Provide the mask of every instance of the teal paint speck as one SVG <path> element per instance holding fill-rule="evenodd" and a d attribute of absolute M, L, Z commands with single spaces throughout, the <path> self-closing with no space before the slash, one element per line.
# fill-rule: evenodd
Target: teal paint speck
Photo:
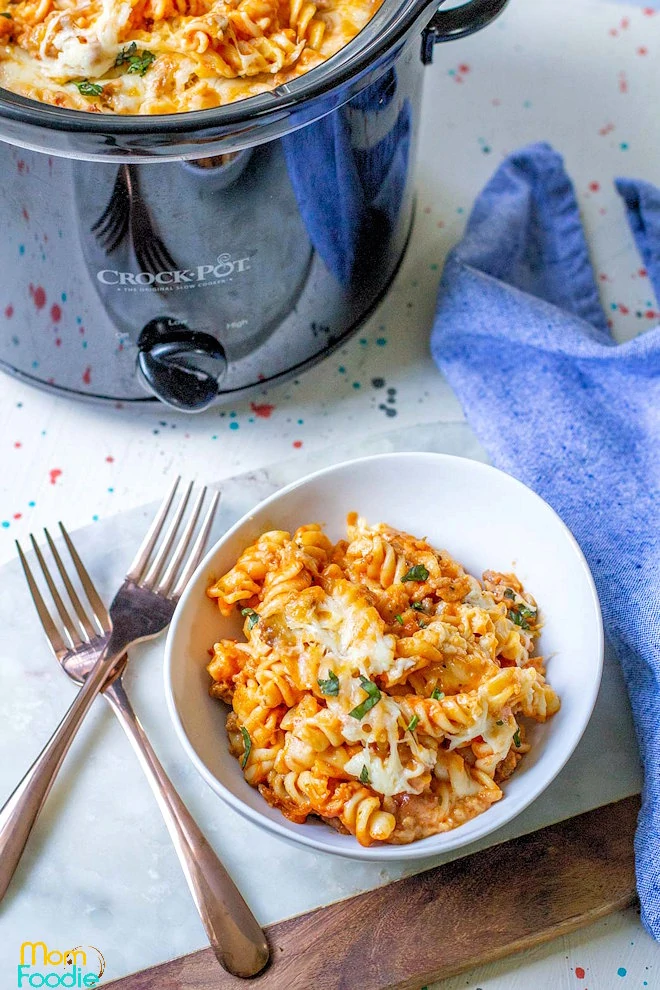
<path fill-rule="evenodd" d="M 19 244 L 19 255 L 21 255 L 21 256 L 25 254 L 25 247 L 22 243 L 20 246 Z"/>
<path fill-rule="evenodd" d="M 455 76 L 456 74 L 456 70 L 452 69 L 451 69 L 447 71 L 450 76 Z"/>
<path fill-rule="evenodd" d="M 439 266 L 438 265 L 437 263 L 432 263 L 430 266 L 430 270 L 435 271 L 437 271 Z"/>
<path fill-rule="evenodd" d="M 387 339 L 383 337 L 378 337 L 376 341 L 377 346 L 384 347 L 387 343 Z"/>
<path fill-rule="evenodd" d="M 92 520 L 96 522 L 99 518 L 98 515 L 93 515 L 92 518 Z"/>
<path fill-rule="evenodd" d="M 361 383 L 356 381 L 354 382 L 353 383 L 353 388 L 357 390 L 361 388 Z"/>
<path fill-rule="evenodd" d="M 626 976 L 627 974 L 627 970 L 623 967 L 619 967 L 617 971 L 617 975 L 622 978 Z"/>
<path fill-rule="evenodd" d="M 232 430 L 237 430 L 239 429 L 239 425 L 237 422 L 233 421 L 234 422 L 230 422 L 229 427 Z"/>
<path fill-rule="evenodd" d="M 79 316 L 76 317 L 76 322 L 78 325 L 82 324 L 82 318 Z"/>
<path fill-rule="evenodd" d="M 254 417 L 249 417 L 248 420 L 249 423 L 254 423 L 255 421 Z"/>
<path fill-rule="evenodd" d="M 237 415 L 236 411 L 231 411 L 229 415 L 230 415 L 230 418 L 235 418 Z"/>
<path fill-rule="evenodd" d="M 526 108 L 531 108 L 532 104 L 533 103 L 529 100 L 525 100 L 523 103 L 523 107 Z"/>
<path fill-rule="evenodd" d="M 618 308 L 617 303 L 612 303 L 611 302 L 610 307 L 612 310 L 616 310 Z"/>
<path fill-rule="evenodd" d="M 299 424 L 297 425 L 303 425 L 304 421 L 303 419 L 298 419 L 297 423 Z"/>
<path fill-rule="evenodd" d="M 36 503 L 35 501 L 29 501 L 27 505 L 31 508 L 35 507 Z"/>
<path fill-rule="evenodd" d="M 9 521 L 3 521 L 2 523 L 2 527 L 5 528 L 9 528 L 10 524 Z"/>
<path fill-rule="evenodd" d="M 457 214 L 461 215 L 465 212 L 463 207 L 458 207 L 456 213 L 457 211 Z"/>
<path fill-rule="evenodd" d="M 36 360 L 35 359 L 32 363 L 32 367 L 35 369 L 38 368 L 39 364 L 40 363 Z"/>
<path fill-rule="evenodd" d="M 114 493 L 114 488 L 112 487 L 108 487 L 107 491 L 110 493 Z"/>
<path fill-rule="evenodd" d="M 361 346 L 367 346 L 368 342 L 367 338 L 360 338 L 359 342 Z"/>
<path fill-rule="evenodd" d="M 218 436 L 216 435 L 212 435 L 211 438 L 213 440 L 217 440 L 218 438 Z"/>
<path fill-rule="evenodd" d="M 88 345 L 88 343 L 87 341 L 83 341 L 82 346 L 83 349 L 87 349 Z"/>
<path fill-rule="evenodd" d="M 625 151 L 629 149 L 629 144 L 626 142 L 621 142 L 620 145 L 620 150 Z"/>
<path fill-rule="evenodd" d="M 61 300 L 62 302 L 66 302 L 67 300 L 67 295 L 64 291 L 62 294 L 61 292 Z"/>
<path fill-rule="evenodd" d="M 347 373 L 346 372 L 346 370 L 344 366 L 339 366 L 338 369 L 338 373 L 343 374 Z"/>

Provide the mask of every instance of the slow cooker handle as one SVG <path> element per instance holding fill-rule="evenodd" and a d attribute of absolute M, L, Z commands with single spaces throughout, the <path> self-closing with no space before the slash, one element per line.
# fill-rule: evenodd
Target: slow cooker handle
<path fill-rule="evenodd" d="M 472 0 L 459 6 L 448 10 L 438 10 L 423 32 L 421 57 L 424 64 L 432 63 L 434 44 L 450 41 L 472 34 L 486 26 L 502 12 L 509 0 Z"/>

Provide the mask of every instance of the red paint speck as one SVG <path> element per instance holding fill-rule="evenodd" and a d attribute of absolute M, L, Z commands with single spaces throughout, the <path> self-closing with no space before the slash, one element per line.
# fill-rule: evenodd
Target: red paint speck
<path fill-rule="evenodd" d="M 56 323 L 60 321 L 62 314 L 61 308 L 57 303 L 52 305 L 50 313 L 52 321 Z"/>
<path fill-rule="evenodd" d="M 303 444 L 303 442 L 299 440 L 293 442 L 292 446 L 296 449 L 298 449 L 302 448 Z"/>
<path fill-rule="evenodd" d="M 444 226 L 444 221 L 438 221 L 436 227 L 442 229 Z"/>
<path fill-rule="evenodd" d="M 49 478 L 52 485 L 56 484 L 57 480 L 62 474 L 62 470 L 57 468 L 49 470 Z"/>
<path fill-rule="evenodd" d="M 619 312 L 623 315 L 628 315 L 629 311 L 629 308 L 622 303 L 618 303 L 618 308 Z"/>
<path fill-rule="evenodd" d="M 637 50 L 637 54 L 641 56 L 644 56 L 648 54 L 648 49 L 644 46 L 640 46 Z"/>
<path fill-rule="evenodd" d="M 600 273 L 599 276 L 599 280 L 603 282 L 607 282 L 608 280 L 608 275 L 604 273 Z"/>
<path fill-rule="evenodd" d="M 18 512 L 13 515 L 14 520 L 20 520 L 22 517 L 22 513 Z"/>
<path fill-rule="evenodd" d="M 649 310 L 647 311 L 646 311 L 645 315 L 647 319 L 654 319 L 658 314 L 653 310 Z"/>
<path fill-rule="evenodd" d="M 20 441 L 16 441 L 14 444 L 14 448 L 18 449 L 22 447 L 22 443 Z"/>
<path fill-rule="evenodd" d="M 82 326 L 80 326 L 79 331 L 80 334 L 83 335 L 85 334 L 85 328 Z"/>
<path fill-rule="evenodd" d="M 458 74 L 453 77 L 455 82 L 461 84 L 463 83 L 463 77 L 459 74 Z"/>
<path fill-rule="evenodd" d="M 600 136 L 605 136 L 612 132 L 615 128 L 613 123 L 607 123 L 604 127 L 600 128 L 598 132 Z"/>
<path fill-rule="evenodd" d="M 106 460 L 107 463 L 113 463 L 114 461 L 114 457 L 110 455 L 108 455 L 105 460 Z"/>
<path fill-rule="evenodd" d="M 625 72 L 621 71 L 619 74 L 619 91 L 624 94 L 628 92 L 628 83 L 627 78 Z"/>
<path fill-rule="evenodd" d="M 628 18 L 624 18 L 621 22 L 621 28 L 624 30 L 628 28 L 630 22 Z"/>
<path fill-rule="evenodd" d="M 600 186 L 599 182 L 595 181 L 593 181 L 589 183 L 589 190 L 593 192 L 597 192 L 600 190 Z"/>
<path fill-rule="evenodd" d="M 646 269 L 644 268 L 640 268 L 642 269 L 639 269 L 638 273 L 640 277 L 647 277 L 648 273 Z"/>
<path fill-rule="evenodd" d="M 618 32 L 615 28 L 611 28 L 609 31 L 610 36 L 614 37 L 618 36 Z"/>
<path fill-rule="evenodd" d="M 251 409 L 256 416 L 260 418 L 269 419 L 276 406 L 266 403 L 259 404 L 252 402 L 250 404 Z"/>
<path fill-rule="evenodd" d="M 59 337 L 55 339 L 55 346 L 60 347 L 62 342 L 60 337 L 59 339 Z"/>
<path fill-rule="evenodd" d="M 575 974 L 576 978 L 580 979 L 584 979 L 585 977 L 585 970 L 581 967 L 576 967 L 575 970 Z"/>
<path fill-rule="evenodd" d="M 19 174 L 26 174 L 29 172 L 29 168 L 24 160 L 21 159 L 17 161 L 17 170 Z"/>
<path fill-rule="evenodd" d="M 643 9 L 643 11 L 644 15 L 649 16 L 654 16 L 655 12 L 655 8 L 648 8 L 648 7 Z"/>
<path fill-rule="evenodd" d="M 82 378 L 83 383 L 87 385 L 91 384 L 91 368 L 92 367 L 88 366 L 83 373 Z"/>
<path fill-rule="evenodd" d="M 24 219 L 28 222 L 29 222 L 29 214 L 26 208 L 24 206 L 22 209 L 22 215 Z"/>
<path fill-rule="evenodd" d="M 10 305 L 7 305 L 5 309 L 4 314 L 7 319 L 9 319 L 13 316 L 14 310 L 14 309 L 13 305 L 9 304 Z"/>
<path fill-rule="evenodd" d="M 470 72 L 470 66 L 467 64 L 463 63 L 458 66 L 458 71 L 461 73 L 466 74 Z"/>
<path fill-rule="evenodd" d="M 35 287 L 30 283 L 29 290 L 30 296 L 32 297 L 34 304 L 37 309 L 42 309 L 46 303 L 46 294 L 44 289 L 40 286 Z"/>

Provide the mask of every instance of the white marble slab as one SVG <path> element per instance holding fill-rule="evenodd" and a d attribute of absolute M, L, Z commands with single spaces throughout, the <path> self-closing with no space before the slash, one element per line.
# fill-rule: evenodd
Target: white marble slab
<path fill-rule="evenodd" d="M 70 753 L 11 890 L 0 909 L 0 970 L 3 986 L 13 987 L 19 947 L 23 940 L 45 939 L 50 946 L 97 945 L 106 956 L 108 980 L 204 946 L 206 940 L 149 788 L 120 729 L 99 700 Z M 137 709 L 167 770 L 264 924 L 352 895 L 415 871 L 411 866 L 362 864 L 304 850 L 270 836 L 232 811 L 206 786 L 188 762 L 171 728 L 162 693 L 162 640 L 134 651 L 126 680 Z M 71 700 L 73 687 L 58 670 L 45 645 L 16 560 L 2 567 L 0 579 L 0 798 L 7 795 L 39 750 Z M 575 756 L 543 796 L 504 829 L 462 852 L 471 852 L 637 792 L 641 786 L 636 747 L 624 685 L 617 662 L 608 655 L 602 689 L 594 716 Z M 222 482 L 222 509 L 215 529 L 219 533 L 259 499 L 311 469 L 361 454 L 400 449 L 438 450 L 487 459 L 466 424 L 426 424 L 335 446 L 302 461 L 298 458 Z M 102 590 L 110 596 L 153 512 L 146 506 L 78 531 L 75 541 Z M 442 861 L 436 858 L 417 865 L 421 870 Z"/>

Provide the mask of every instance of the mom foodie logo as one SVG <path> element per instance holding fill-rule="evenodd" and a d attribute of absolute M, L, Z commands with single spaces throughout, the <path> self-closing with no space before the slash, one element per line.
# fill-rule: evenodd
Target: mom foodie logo
<path fill-rule="evenodd" d="M 28 990 L 32 988 L 66 988 L 70 990 L 80 990 L 97 986 L 102 978 L 106 964 L 102 953 L 94 946 L 78 946 L 68 949 L 49 949 L 44 941 L 30 942 L 26 941 L 21 944 L 18 964 L 17 983 L 19 990 Z"/>

